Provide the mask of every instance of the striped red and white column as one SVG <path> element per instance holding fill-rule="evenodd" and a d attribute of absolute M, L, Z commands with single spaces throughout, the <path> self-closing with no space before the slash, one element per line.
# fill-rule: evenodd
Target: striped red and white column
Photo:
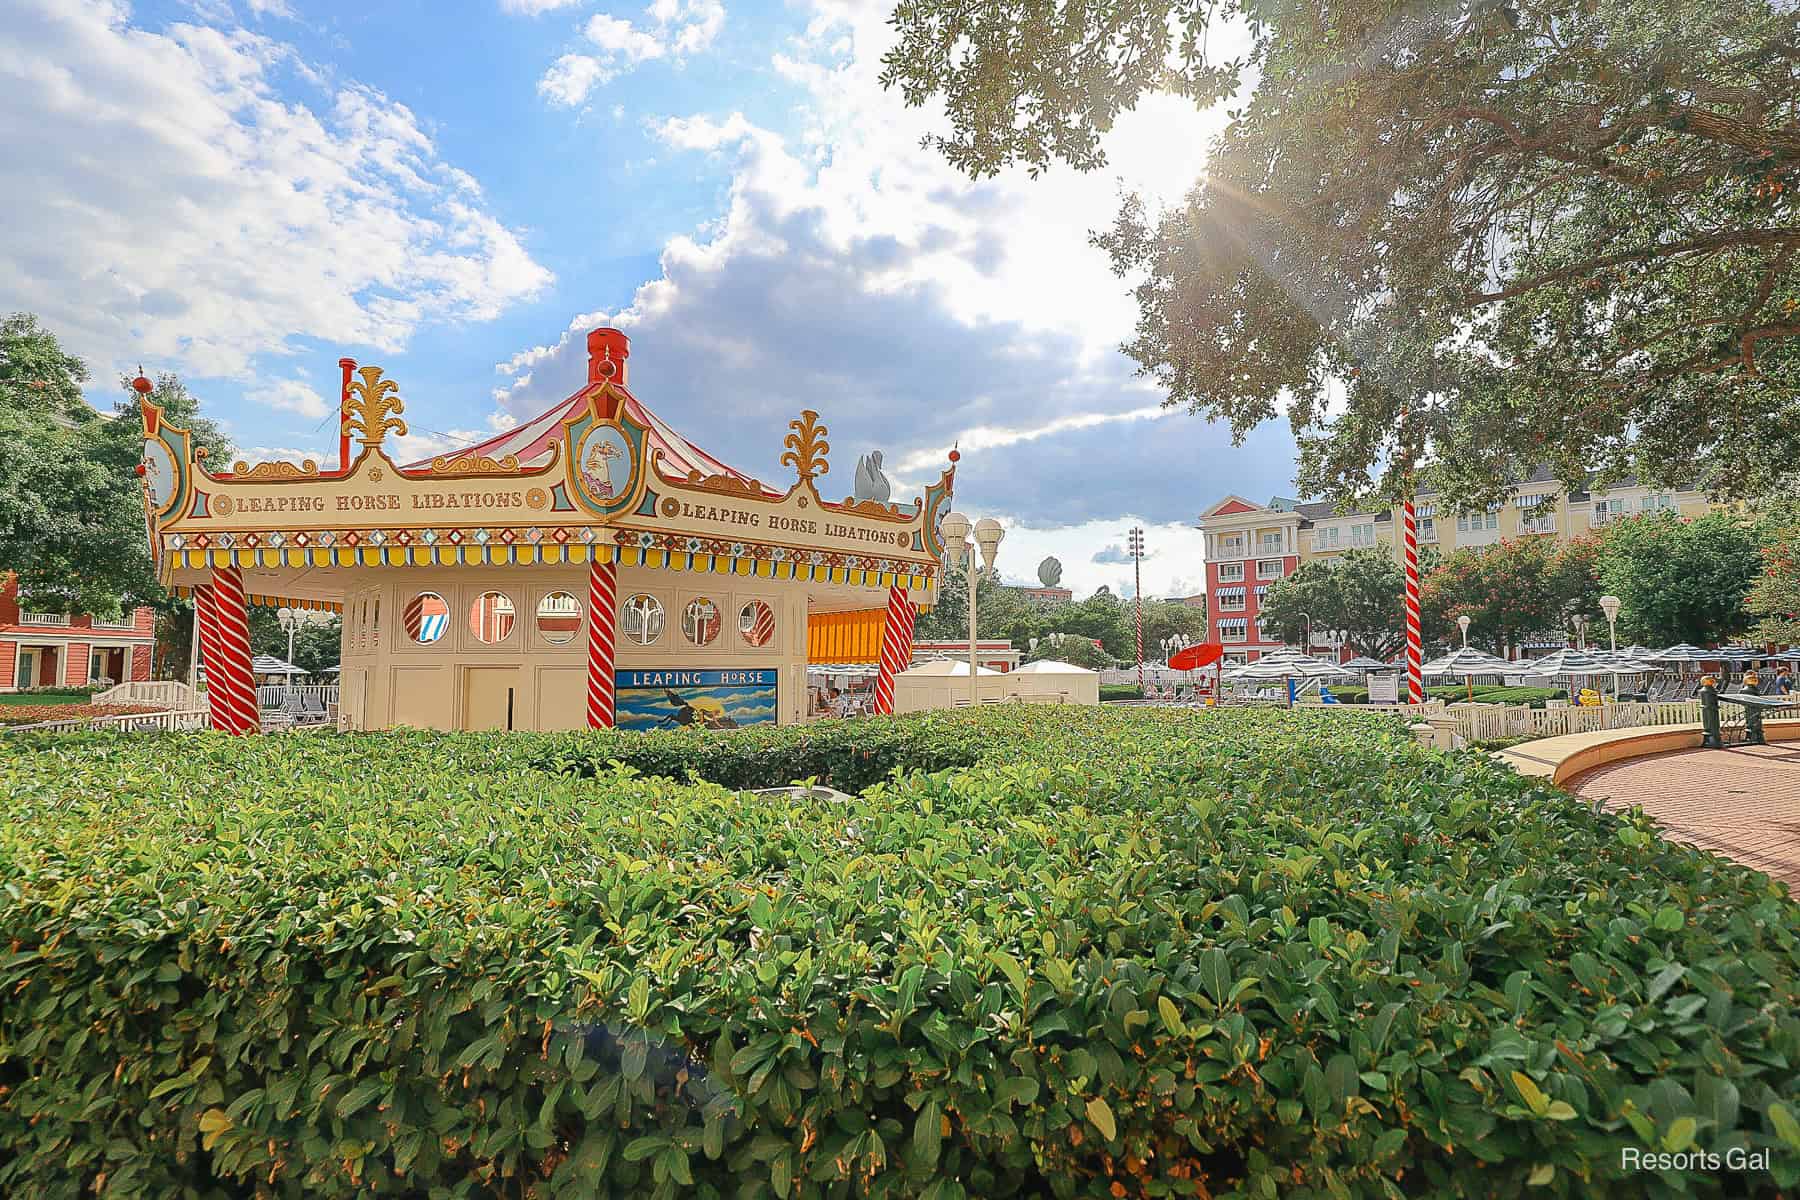
<path fill-rule="evenodd" d="M 239 736 L 261 732 L 251 654 L 246 593 L 240 568 L 231 566 L 213 569 L 210 604 L 213 632 L 212 654 L 208 657 L 208 685 L 213 728 Z"/>
<path fill-rule="evenodd" d="M 875 687 L 874 710 L 877 714 L 891 714 L 894 710 L 895 676 L 909 666 L 912 654 L 916 619 L 916 611 L 908 598 L 907 589 L 891 586 L 884 624 L 878 671 Z"/>
<path fill-rule="evenodd" d="M 588 606 L 588 660 L 586 702 L 588 728 L 613 728 L 616 722 L 615 701 L 615 667 L 618 608 L 616 597 L 617 587 L 617 561 L 600 562 L 596 559 L 590 562 Z"/>
<path fill-rule="evenodd" d="M 1422 638 L 1420 608 L 1420 585 L 1416 521 L 1413 498 L 1408 494 L 1402 506 L 1405 586 L 1405 621 L 1407 676 L 1407 704 L 1422 704 L 1424 699 L 1422 668 Z"/>

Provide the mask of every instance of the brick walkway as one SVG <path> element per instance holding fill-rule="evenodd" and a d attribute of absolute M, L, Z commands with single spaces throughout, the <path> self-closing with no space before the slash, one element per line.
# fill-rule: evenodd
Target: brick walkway
<path fill-rule="evenodd" d="M 1617 808 L 1637 805 L 1656 820 L 1670 839 L 1721 853 L 1785 882 L 1800 896 L 1800 743 L 1790 742 L 1722 750 L 1686 750 L 1623 761 L 1600 767 L 1575 780 L 1575 793 Z"/>

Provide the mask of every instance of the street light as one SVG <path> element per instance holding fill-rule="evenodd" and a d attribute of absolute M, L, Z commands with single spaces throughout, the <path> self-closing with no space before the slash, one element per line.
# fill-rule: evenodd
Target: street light
<path fill-rule="evenodd" d="M 1468 647 L 1468 630 L 1472 620 L 1470 616 L 1465 613 L 1457 616 L 1457 624 L 1461 632 L 1462 642 L 1462 649 L 1466 651 Z M 1473 699 L 1472 692 L 1472 675 L 1464 677 L 1467 687 L 1467 699 L 1472 703 Z"/>
<path fill-rule="evenodd" d="M 292 701 L 293 675 L 292 671 L 295 635 L 302 622 L 300 613 L 296 610 L 288 607 L 283 607 L 278 610 L 278 620 L 280 627 L 288 634 L 288 643 L 286 663 L 289 669 L 284 678 L 284 701 Z M 283 705 L 291 710 L 291 702 Z"/>
<path fill-rule="evenodd" d="M 1622 605 L 1620 598 L 1615 595 L 1606 595 L 1601 597 L 1599 603 L 1609 626 L 1610 653 L 1616 658 L 1617 650 L 1616 621 Z M 1613 683 L 1614 702 L 1618 701 L 1619 691 L 1619 679 L 1616 660 L 1614 664 Z"/>
<path fill-rule="evenodd" d="M 1312 650 L 1312 619 L 1309 613 L 1303 611 L 1300 615 L 1304 618 L 1305 624 L 1305 643 L 1302 648 L 1302 652 L 1310 655 Z"/>
<path fill-rule="evenodd" d="M 941 526 L 948 552 L 956 563 L 967 563 L 969 634 L 969 694 L 971 706 L 979 703 L 977 670 L 977 605 L 978 577 L 980 566 L 993 571 L 998 546 L 1004 535 L 1003 530 L 997 521 L 985 517 L 971 524 L 966 516 L 956 511 L 945 515 Z M 980 564 L 975 561 L 974 548 L 979 548 Z M 974 547 L 967 540 L 972 530 Z"/>
<path fill-rule="evenodd" d="M 1578 614 L 1572 618 L 1571 623 L 1576 631 L 1578 640 L 1576 649 L 1585 650 L 1585 633 L 1590 620 L 1583 614 Z"/>

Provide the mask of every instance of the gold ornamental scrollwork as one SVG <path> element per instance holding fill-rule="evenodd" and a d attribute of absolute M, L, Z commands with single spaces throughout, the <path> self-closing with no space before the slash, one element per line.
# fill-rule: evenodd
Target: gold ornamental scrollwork
<path fill-rule="evenodd" d="M 826 457 L 830 445 L 825 439 L 829 429 L 818 422 L 818 414 L 812 410 L 803 410 L 800 419 L 790 422 L 791 433 L 783 440 L 789 449 L 780 459 L 781 464 L 793 466 L 801 479 L 806 480 L 828 473 L 829 467 Z"/>
<path fill-rule="evenodd" d="M 404 406 L 398 395 L 398 386 L 394 381 L 381 378 L 384 369 L 378 366 L 366 366 L 357 371 L 362 378 L 349 384 L 349 416 L 342 423 L 341 433 L 345 436 L 356 436 L 364 447 L 380 446 L 389 430 L 402 437 L 408 432 L 405 422 L 390 415 L 404 411 Z"/>
<path fill-rule="evenodd" d="M 319 474 L 319 469 L 315 460 L 309 458 L 297 465 L 290 462 L 276 460 L 253 465 L 243 461 L 236 462 L 231 469 L 231 478 L 235 481 L 256 481 L 302 479 L 316 478 Z"/>
<path fill-rule="evenodd" d="M 498 459 L 487 456 L 470 454 L 454 457 L 445 455 L 435 456 L 431 461 L 431 474 L 449 476 L 495 473 L 516 473 L 521 468 L 516 454 L 509 453 Z"/>
<path fill-rule="evenodd" d="M 702 477 L 698 471 L 690 471 L 683 484 L 692 489 L 720 494 L 760 499 L 764 498 L 762 486 L 757 480 L 743 480 L 729 475 L 713 475 Z"/>

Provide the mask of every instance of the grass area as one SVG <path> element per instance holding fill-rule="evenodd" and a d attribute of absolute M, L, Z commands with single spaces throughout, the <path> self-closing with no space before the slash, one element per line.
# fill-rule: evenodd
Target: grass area
<path fill-rule="evenodd" d="M 1642 815 L 1602 813 L 1477 754 L 1423 751 L 1398 723 L 1352 714 L 1033 707 L 712 733 L 521 735 L 384 734 L 236 739 L 215 735 L 26 735 L 0 756 L 0 1174 L 0 1195 L 891 1196 L 1262 1196 L 1718 1195 L 1800 1182 L 1800 908 L 1764 876 L 1659 838 Z M 1768 1175 L 1624 1169 L 1626 1146 L 1772 1149 Z M 855 794 L 811 801 L 733 790 L 809 778 Z"/>
<path fill-rule="evenodd" d="M 76 688 L 36 689 L 25 691 L 0 693 L 0 705 L 15 707 L 35 705 L 62 705 L 87 703 L 94 694 L 94 688 Z"/>

